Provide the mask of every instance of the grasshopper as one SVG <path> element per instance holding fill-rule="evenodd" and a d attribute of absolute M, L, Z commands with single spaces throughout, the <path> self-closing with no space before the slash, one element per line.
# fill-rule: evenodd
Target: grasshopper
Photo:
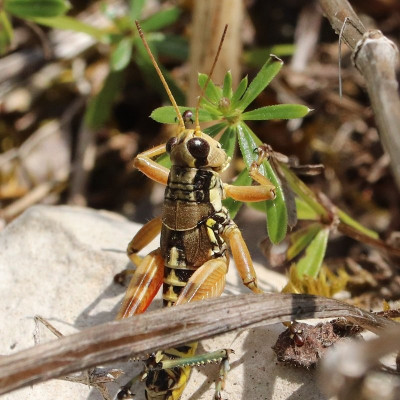
<path fill-rule="evenodd" d="M 194 129 L 186 127 L 193 116 L 191 112 L 181 114 L 172 94 L 151 52 L 138 22 L 136 22 L 139 34 L 175 110 L 178 123 L 177 134 L 163 144 L 137 155 L 133 165 L 151 179 L 166 186 L 161 218 L 155 218 L 143 226 L 128 245 L 128 256 L 137 267 L 131 279 L 117 319 L 126 318 L 145 311 L 163 283 L 163 303 L 165 307 L 176 306 L 189 302 L 220 296 L 224 288 L 229 261 L 228 251 L 229 247 L 243 283 L 255 293 L 261 293 L 248 249 L 237 226 L 222 203 L 223 198 L 230 197 L 238 201 L 251 202 L 275 199 L 275 186 L 259 172 L 259 162 L 254 162 L 248 173 L 258 185 L 252 186 L 235 186 L 223 183 L 219 175 L 228 165 L 230 160 L 219 142 L 202 132 L 199 123 L 199 112 L 200 102 L 208 82 L 204 86 L 196 107 Z M 189 377 L 192 365 L 198 365 L 210 360 L 221 360 L 222 369 L 214 398 L 219 399 L 228 367 L 226 363 L 229 351 L 225 350 L 202 356 L 195 356 L 197 342 L 161 351 L 149 357 L 146 363 L 146 399 L 151 400 L 175 400 L 179 399 Z M 160 247 L 149 254 L 142 260 L 136 254 L 154 239 L 161 232 Z M 170 171 L 153 160 L 166 152 L 170 155 L 172 165 Z M 121 391 L 118 398 L 127 398 L 131 381 Z M 216 63 L 225 33 L 225 29 L 210 75 Z"/>

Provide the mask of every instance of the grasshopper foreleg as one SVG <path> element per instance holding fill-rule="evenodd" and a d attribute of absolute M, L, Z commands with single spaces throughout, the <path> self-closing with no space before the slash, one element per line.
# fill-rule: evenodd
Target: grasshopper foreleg
<path fill-rule="evenodd" d="M 166 145 L 162 144 L 151 149 L 143 152 L 137 155 L 134 160 L 134 166 L 152 180 L 165 185 L 167 184 L 169 172 L 169 169 L 159 164 L 151 158 L 156 157 L 165 153 L 166 149 Z"/>
<path fill-rule="evenodd" d="M 237 186 L 228 184 L 224 184 L 224 188 L 226 197 L 230 197 L 237 201 L 248 202 L 256 202 L 266 200 L 273 200 L 276 196 L 275 192 L 275 188 L 274 184 L 259 171 L 259 166 L 258 162 L 253 162 L 249 171 L 249 176 L 256 182 L 260 185 L 252 186 Z"/>

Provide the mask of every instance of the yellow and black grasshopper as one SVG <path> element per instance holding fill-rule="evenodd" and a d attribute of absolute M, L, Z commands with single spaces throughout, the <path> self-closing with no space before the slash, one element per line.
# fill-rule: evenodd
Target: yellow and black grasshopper
<path fill-rule="evenodd" d="M 179 122 L 177 134 L 166 143 L 139 154 L 134 161 L 134 166 L 151 179 L 166 186 L 162 215 L 150 221 L 137 233 L 128 246 L 128 254 L 131 260 L 138 265 L 131 280 L 117 318 L 125 318 L 145 311 L 162 285 L 164 306 L 174 306 L 213 297 L 220 296 L 224 288 L 229 259 L 227 250 L 229 246 L 243 283 L 255 293 L 260 293 L 250 254 L 238 228 L 221 203 L 226 196 L 242 202 L 254 202 L 275 198 L 275 186 L 258 171 L 259 164 L 255 161 L 249 171 L 250 177 L 260 185 L 252 186 L 235 186 L 223 183 L 219 175 L 228 165 L 230 160 L 219 143 L 201 131 L 199 124 L 199 106 L 206 84 L 197 104 L 194 129 L 186 128 L 185 123 L 191 117 L 191 113 L 181 114 L 178 107 L 137 23 L 138 30 L 148 53 L 173 105 Z M 151 400 L 179 400 L 190 374 L 190 366 L 208 357 L 195 356 L 197 342 L 162 351 L 150 357 L 146 364 L 146 399 Z M 161 232 L 160 247 L 148 255 L 138 263 L 137 253 L 155 238 Z M 166 152 L 170 155 L 172 166 L 170 170 L 157 163 L 154 158 Z M 208 358 L 227 359 L 227 351 L 212 353 Z M 119 398 L 127 394 L 131 385 L 126 385 L 120 393 Z M 216 398 L 220 398 L 221 381 L 216 390 Z"/>

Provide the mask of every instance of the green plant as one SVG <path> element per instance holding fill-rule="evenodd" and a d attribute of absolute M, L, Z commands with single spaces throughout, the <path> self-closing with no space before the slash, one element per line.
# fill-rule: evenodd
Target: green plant
<path fill-rule="evenodd" d="M 218 87 L 211 80 L 206 89 L 205 96 L 201 102 L 200 117 L 201 121 L 222 121 L 204 130 L 212 137 L 224 130 L 220 141 L 228 156 L 233 157 L 236 141 L 238 141 L 241 152 L 247 168 L 241 172 L 233 184 L 242 185 L 248 185 L 252 183 L 247 170 L 258 157 L 256 150 L 262 143 L 245 121 L 252 120 L 285 119 L 304 117 L 309 111 L 307 106 L 292 104 L 284 104 L 264 107 L 249 111 L 245 111 L 256 97 L 261 93 L 282 67 L 282 61 L 276 57 L 268 59 L 252 82 L 248 85 L 247 77 L 243 78 L 235 92 L 232 88 L 232 77 L 230 71 L 226 74 L 222 88 Z M 277 175 L 268 161 L 263 161 L 260 170 L 276 187 L 276 200 L 263 202 L 257 206 L 266 213 L 268 234 L 273 243 L 278 243 L 286 236 L 288 221 L 288 214 L 285 202 L 285 195 Z M 154 111 L 150 116 L 157 121 L 164 123 L 173 123 L 172 107 L 162 107 Z M 224 202 L 232 217 L 235 216 L 242 204 L 236 201 L 229 199 Z M 202 88 L 207 80 L 207 75 L 199 74 L 199 83 Z M 188 108 L 182 107 L 182 111 Z"/>
<path fill-rule="evenodd" d="M 277 173 L 269 161 L 263 160 L 261 171 L 276 187 L 276 200 L 249 204 L 266 214 L 268 235 L 272 243 L 277 244 L 286 237 L 290 211 L 281 180 L 285 180 L 291 190 L 296 196 L 295 200 L 298 219 L 311 221 L 306 227 L 288 234 L 290 244 L 286 253 L 287 261 L 298 259 L 297 263 L 293 263 L 290 275 L 293 279 L 292 286 L 305 291 L 311 290 L 317 294 L 334 293 L 338 286 L 343 287 L 348 280 L 343 272 L 337 279 L 332 273 L 321 272 L 330 232 L 336 229 L 351 237 L 376 245 L 382 243 L 376 233 L 362 226 L 343 211 L 331 205 L 329 206 L 300 180 L 287 163 L 277 162 L 282 178 Z M 211 137 L 223 132 L 220 141 L 227 154 L 232 158 L 237 141 L 247 168 L 240 173 L 233 184 L 246 185 L 252 184 L 247 169 L 258 158 L 257 149 L 262 143 L 246 123 L 249 120 L 289 119 L 304 117 L 310 111 L 306 106 L 295 104 L 286 104 L 263 107 L 249 111 L 245 111 L 255 98 L 261 93 L 282 67 L 282 61 L 274 56 L 266 61 L 253 81 L 248 85 L 247 76 L 242 80 L 235 91 L 232 90 L 232 78 L 230 72 L 226 74 L 222 89 L 211 81 L 206 89 L 205 98 L 201 100 L 200 121 L 215 121 L 216 124 L 204 129 Z M 160 123 L 175 123 L 175 114 L 171 106 L 156 109 L 150 116 Z M 243 204 L 229 199 L 224 202 L 233 218 Z M 208 75 L 199 74 L 199 86 L 204 87 Z M 168 165 L 168 157 L 163 155 L 158 162 Z M 182 112 L 189 108 L 179 107 Z"/>
<path fill-rule="evenodd" d="M 112 9 L 103 4 L 102 11 L 111 22 L 111 27 L 102 30 L 65 14 L 71 8 L 67 0 L 4 0 L 0 8 L 0 53 L 4 54 L 8 49 L 13 37 L 13 29 L 10 17 L 16 17 L 34 22 L 48 27 L 84 33 L 91 36 L 99 42 L 110 45 L 109 60 L 110 68 L 101 90 L 89 100 L 88 108 L 85 114 L 85 122 L 90 128 L 99 129 L 109 118 L 112 103 L 122 87 L 125 72 L 131 60 L 135 61 L 142 74 L 147 78 L 148 83 L 154 87 L 164 97 L 165 91 L 154 76 L 154 70 L 137 35 L 134 21 L 141 18 L 145 0 L 130 0 L 128 14 L 121 16 L 115 15 Z M 182 61 L 187 58 L 188 50 L 187 42 L 179 36 L 162 33 L 158 31 L 176 22 L 180 14 L 180 9 L 176 7 L 169 7 L 154 14 L 143 20 L 142 25 L 143 29 L 146 33 L 149 43 L 156 58 L 160 54 L 166 55 Z M 174 82 L 167 71 L 162 70 L 177 100 L 184 102 L 184 94 Z"/>
<path fill-rule="evenodd" d="M 16 17 L 34 21 L 39 18 L 50 19 L 55 19 L 65 14 L 69 10 L 70 6 L 68 1 L 64 0 L 4 0 L 0 5 L 0 54 L 2 55 L 6 53 L 13 39 L 14 34 L 11 19 L 11 17 Z"/>
<path fill-rule="evenodd" d="M 156 77 L 154 69 L 146 54 L 141 41 L 138 37 L 134 21 L 140 18 L 143 10 L 144 0 L 131 0 L 129 15 L 117 17 L 104 7 L 103 12 L 113 21 L 114 30 L 108 34 L 108 40 L 112 48 L 110 55 L 110 71 L 105 80 L 102 90 L 90 101 L 85 117 L 86 124 L 95 129 L 101 128 L 108 119 L 112 102 L 121 89 L 126 69 L 134 54 L 134 61 L 149 84 L 163 96 L 165 96 L 164 89 Z M 176 21 L 180 14 L 180 9 L 176 7 L 170 7 L 154 14 L 142 21 L 142 28 L 146 33 L 149 44 L 156 59 L 159 54 L 171 56 L 179 60 L 186 60 L 188 53 L 187 41 L 178 36 L 157 31 L 168 26 Z M 173 80 L 168 72 L 164 68 L 160 67 L 175 97 L 181 102 L 185 102 L 185 97 L 183 93 Z"/>

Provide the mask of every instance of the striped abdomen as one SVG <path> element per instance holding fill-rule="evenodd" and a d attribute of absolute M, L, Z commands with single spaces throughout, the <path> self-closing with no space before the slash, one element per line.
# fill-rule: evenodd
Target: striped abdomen
<path fill-rule="evenodd" d="M 194 271 L 210 259 L 222 256 L 226 250 L 225 243 L 219 234 L 220 226 L 228 218 L 222 206 L 222 199 L 223 193 L 222 184 L 218 174 L 212 171 L 192 168 L 173 166 L 170 173 L 168 184 L 166 189 L 163 210 L 163 225 L 161 233 L 161 249 L 165 264 L 163 293 L 164 305 L 169 306 L 174 304 L 183 288 Z"/>

